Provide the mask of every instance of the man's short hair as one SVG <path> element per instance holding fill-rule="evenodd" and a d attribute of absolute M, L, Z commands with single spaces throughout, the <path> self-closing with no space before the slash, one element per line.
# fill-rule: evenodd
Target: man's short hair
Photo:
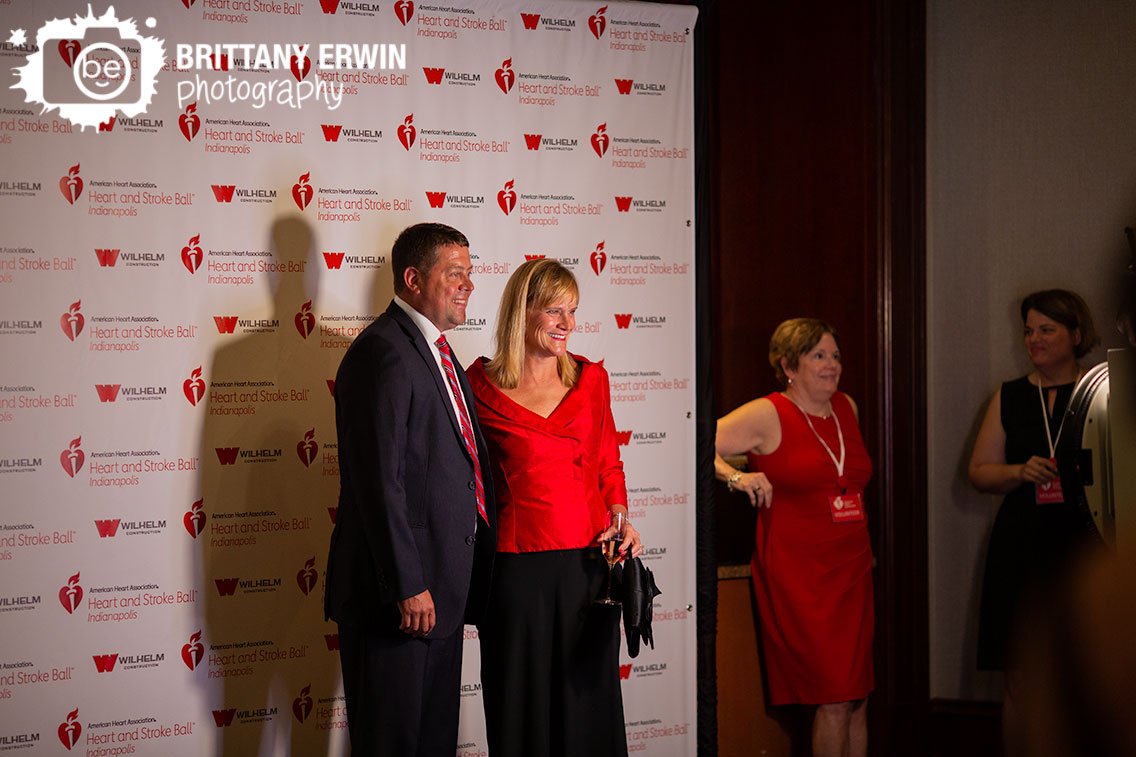
<path fill-rule="evenodd" d="M 420 223 L 408 227 L 399 234 L 392 247 L 392 269 L 394 280 L 394 290 L 396 294 L 405 290 L 404 272 L 408 268 L 414 268 L 425 274 L 437 263 L 439 249 L 444 246 L 453 245 L 469 247 L 469 241 L 463 233 L 448 225 L 437 223 Z"/>

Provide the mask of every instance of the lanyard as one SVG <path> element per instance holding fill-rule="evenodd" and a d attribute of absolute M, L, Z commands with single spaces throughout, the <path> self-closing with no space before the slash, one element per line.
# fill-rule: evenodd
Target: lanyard
<path fill-rule="evenodd" d="M 1055 450 L 1061 434 L 1065 420 L 1065 413 L 1058 428 L 1056 437 L 1052 436 L 1050 430 L 1050 419 L 1039 377 L 1038 390 L 1039 398 L 1043 413 L 1043 425 L 1045 430 L 1051 458 L 1055 458 Z"/>
<path fill-rule="evenodd" d="M 832 461 L 838 473 L 838 480 L 843 480 L 846 455 L 846 449 L 839 418 L 834 407 L 832 416 L 835 421 L 837 431 L 840 444 L 840 455 L 838 459 L 829 446 L 816 430 L 808 414 L 796 401 L 789 397 L 790 401 L 801 411 L 810 429 L 822 446 Z"/>

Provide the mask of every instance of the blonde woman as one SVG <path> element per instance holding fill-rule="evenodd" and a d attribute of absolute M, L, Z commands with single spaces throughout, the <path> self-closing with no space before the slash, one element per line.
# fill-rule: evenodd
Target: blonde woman
<path fill-rule="evenodd" d="M 593 602 L 603 591 L 609 570 L 599 548 L 600 539 L 612 535 L 612 513 L 623 514 L 621 553 L 634 556 L 642 551 L 639 534 L 626 518 L 626 489 L 611 410 L 608 375 L 602 366 L 568 351 L 580 291 L 573 275 L 556 261 L 541 258 L 519 266 L 506 285 L 499 312 L 494 357 L 477 360 L 467 371 L 490 452 L 498 509 L 498 551 L 486 620 L 479 625 L 483 691 L 489 750 L 494 757 L 566 755 L 623 757 L 627 753 L 618 667 L 619 642 L 618 611 Z"/>

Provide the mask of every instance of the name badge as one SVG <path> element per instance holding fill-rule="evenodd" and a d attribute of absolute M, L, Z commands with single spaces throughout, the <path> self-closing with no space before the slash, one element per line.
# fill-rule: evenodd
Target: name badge
<path fill-rule="evenodd" d="M 1060 476 L 1049 482 L 1035 485 L 1035 498 L 1036 504 L 1060 504 L 1064 503 L 1063 491 Z M 1056 465 L 1056 460 L 1051 457 L 1051 461 Z"/>
<path fill-rule="evenodd" d="M 838 523 L 863 521 L 865 517 L 861 492 L 854 492 L 829 497 L 830 511 L 833 522 Z"/>

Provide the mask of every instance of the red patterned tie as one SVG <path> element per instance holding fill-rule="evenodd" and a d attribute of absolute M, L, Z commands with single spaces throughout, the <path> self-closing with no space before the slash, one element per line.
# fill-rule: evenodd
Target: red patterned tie
<path fill-rule="evenodd" d="M 463 439 L 467 450 L 473 462 L 475 481 L 477 510 L 480 516 L 488 526 L 489 522 L 484 500 L 484 491 L 481 470 L 472 426 L 457 378 L 449 345 L 444 335 L 440 335 L 435 343 L 439 349 L 443 368 L 458 409 L 459 423 Z"/>

